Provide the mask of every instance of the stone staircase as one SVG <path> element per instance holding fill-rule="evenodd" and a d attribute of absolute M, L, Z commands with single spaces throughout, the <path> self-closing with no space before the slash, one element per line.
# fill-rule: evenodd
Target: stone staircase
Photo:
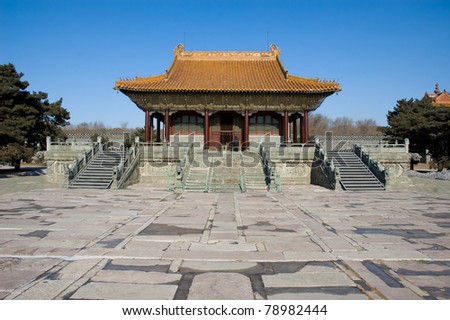
<path fill-rule="evenodd" d="M 244 168 L 245 184 L 245 190 L 248 191 L 267 191 L 268 189 L 264 172 L 261 163 L 259 163 L 255 166 L 249 167 Z"/>
<path fill-rule="evenodd" d="M 334 164 L 339 169 L 341 181 L 341 184 L 344 190 L 362 191 L 377 190 L 385 190 L 385 187 L 354 152 L 334 152 L 328 151 L 327 156 L 329 160 L 333 159 Z"/>
<path fill-rule="evenodd" d="M 113 178 L 113 168 L 119 164 L 121 159 L 123 155 L 121 152 L 103 151 L 98 153 L 87 165 L 74 179 L 69 186 L 69 188 L 73 188 L 98 189 L 106 189 L 110 188 Z"/>

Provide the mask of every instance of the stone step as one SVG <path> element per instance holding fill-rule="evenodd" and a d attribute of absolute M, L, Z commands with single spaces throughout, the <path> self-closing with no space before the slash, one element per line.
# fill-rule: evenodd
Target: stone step
<path fill-rule="evenodd" d="M 190 174 L 186 180 L 193 180 L 191 179 L 197 180 L 201 179 L 205 180 L 207 176 L 206 174 L 201 175 L 191 174 Z"/>
<path fill-rule="evenodd" d="M 107 166 L 93 165 L 89 164 L 87 168 L 84 170 L 99 171 L 112 171 L 112 170 L 114 166 Z"/>
<path fill-rule="evenodd" d="M 384 189 L 383 187 L 371 184 L 362 184 L 354 185 L 356 184 L 352 184 L 350 185 L 346 185 L 346 189 L 360 189 L 364 188 L 369 189 L 378 189 L 382 190 Z"/>
<path fill-rule="evenodd" d="M 348 184 L 355 183 L 353 184 L 366 183 L 374 183 L 374 182 L 378 184 L 378 180 L 374 179 L 365 178 L 363 179 L 350 179 L 342 178 L 341 176 L 341 181 L 344 183 Z"/>
<path fill-rule="evenodd" d="M 110 184 L 108 183 L 102 183 L 104 184 L 96 183 L 77 183 L 79 184 L 74 184 L 68 187 L 71 188 L 76 188 L 93 189 L 108 189 Z"/>
<path fill-rule="evenodd" d="M 72 185 L 68 188 L 73 189 L 108 189 L 109 187 L 109 185 Z"/>
<path fill-rule="evenodd" d="M 265 175 L 261 173 L 259 174 L 249 174 L 245 173 L 244 176 L 247 178 L 253 178 L 257 179 L 261 178 L 265 178 Z"/>
<path fill-rule="evenodd" d="M 261 187 L 252 187 L 248 186 L 250 187 L 246 187 L 246 191 L 260 191 L 267 192 L 268 190 L 267 186 Z"/>
<path fill-rule="evenodd" d="M 84 170 L 83 173 L 85 175 L 100 175 L 107 176 L 111 175 L 112 171 L 113 170 L 97 170 L 87 169 L 89 170 Z"/>
<path fill-rule="evenodd" d="M 205 190 L 205 186 L 201 184 L 188 184 L 184 187 L 187 189 L 198 189 Z"/>
<path fill-rule="evenodd" d="M 77 178 L 76 182 L 87 181 L 97 182 L 110 181 L 112 180 L 111 177 L 88 177 L 82 176 L 78 178 Z"/>

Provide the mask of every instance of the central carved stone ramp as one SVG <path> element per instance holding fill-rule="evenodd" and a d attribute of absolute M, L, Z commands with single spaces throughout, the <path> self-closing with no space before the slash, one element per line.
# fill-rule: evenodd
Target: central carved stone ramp
<path fill-rule="evenodd" d="M 121 160 L 122 156 L 122 152 L 104 151 L 97 154 L 77 176 L 70 185 L 69 188 L 101 189 L 106 189 L 110 188 L 113 178 L 113 168 L 119 164 Z"/>
<path fill-rule="evenodd" d="M 203 192 L 208 191 L 207 188 L 210 172 L 210 168 L 204 159 L 204 151 L 198 152 L 197 150 L 194 154 L 194 160 L 190 167 L 185 183 L 185 190 L 190 191 L 196 191 Z"/>
<path fill-rule="evenodd" d="M 240 176 L 241 172 L 240 159 L 240 152 L 235 152 L 228 150 L 224 150 L 222 155 L 210 159 L 211 163 L 213 164 L 210 173 L 209 192 L 230 192 L 241 191 L 240 184 Z"/>
<path fill-rule="evenodd" d="M 208 168 L 198 167 L 191 167 L 185 184 L 185 190 L 194 191 L 207 191 L 206 188 L 209 170 Z"/>
<path fill-rule="evenodd" d="M 194 156 L 194 160 L 190 167 L 187 177 L 185 181 L 184 189 L 188 191 L 211 192 L 230 192 L 241 191 L 241 176 L 242 176 L 246 191 L 267 191 L 266 178 L 257 153 L 246 152 L 242 153 L 228 150 L 222 152 L 212 153 L 209 151 L 196 152 Z M 246 161 L 242 160 L 243 156 L 247 156 Z"/>
<path fill-rule="evenodd" d="M 327 154 L 328 159 L 333 161 L 336 167 L 339 168 L 341 183 L 344 190 L 363 191 L 368 191 L 385 190 L 385 187 L 355 153 L 351 152 L 334 152 L 328 151 Z"/>

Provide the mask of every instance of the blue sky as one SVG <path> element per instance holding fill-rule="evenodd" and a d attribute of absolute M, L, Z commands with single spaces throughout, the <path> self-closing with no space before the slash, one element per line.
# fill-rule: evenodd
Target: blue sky
<path fill-rule="evenodd" d="M 172 51 L 178 43 L 184 42 L 186 50 L 237 50 L 260 51 L 268 50 L 267 37 L 281 49 L 283 63 L 290 74 L 339 81 L 343 91 L 327 99 L 317 111 L 330 117 L 347 116 L 356 119 L 372 118 L 380 125 L 386 125 L 386 115 L 401 98 L 421 98 L 426 91 L 432 92 L 437 81 L 440 85 L 440 89 L 450 89 L 450 0 L 370 0 L 366 1 L 338 0 L 284 1 L 260 0 L 256 1 L 218 0 L 189 1 L 97 0 L 41 0 L 0 0 L 0 64 L 13 63 L 18 71 L 25 74 L 24 79 L 30 82 L 30 90 L 48 92 L 51 102 L 63 97 L 64 106 L 71 112 L 71 123 L 99 121 L 113 127 L 127 121 L 130 127 L 143 127 L 144 114 L 124 95 L 113 90 L 115 81 L 122 77 L 147 76 L 163 73 L 169 66 L 173 57 Z"/>

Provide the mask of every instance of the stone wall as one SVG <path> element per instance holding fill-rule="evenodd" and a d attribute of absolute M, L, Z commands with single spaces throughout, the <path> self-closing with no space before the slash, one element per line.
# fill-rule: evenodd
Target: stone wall
<path fill-rule="evenodd" d="M 270 161 L 275 167 L 276 173 L 280 175 L 281 181 L 281 186 L 303 185 L 307 185 L 311 183 L 311 168 L 313 163 L 315 146 L 311 145 L 304 145 L 306 146 L 284 147 L 278 147 L 266 148 L 267 155 Z"/>
<path fill-rule="evenodd" d="M 144 183 L 162 185 L 167 185 L 168 176 L 176 173 L 176 169 L 177 163 L 174 162 L 160 163 L 152 161 L 140 161 L 139 174 L 140 172 L 139 182 Z"/>
<path fill-rule="evenodd" d="M 341 189 L 340 183 L 336 183 L 336 182 L 332 176 L 330 176 L 326 169 L 326 167 L 322 164 L 317 162 L 313 164 L 311 171 L 311 184 L 321 186 L 325 188 L 333 190 L 340 189 Z"/>
<path fill-rule="evenodd" d="M 82 158 L 85 153 L 92 149 L 94 144 L 91 142 L 75 140 L 70 140 L 63 142 L 52 142 L 48 136 L 46 150 L 44 154 L 44 160 L 47 166 L 47 171 L 46 178 L 47 182 L 53 183 L 60 186 L 68 186 L 68 167 L 73 164 L 78 160 Z"/>
<path fill-rule="evenodd" d="M 319 140 L 320 144 L 327 150 L 340 151 L 353 151 L 353 144 L 379 144 L 386 140 L 387 137 L 384 135 L 334 135 L 331 131 L 324 135 L 316 135 L 315 140 Z"/>
<path fill-rule="evenodd" d="M 408 173 L 410 166 L 410 155 L 408 152 L 408 145 L 402 144 L 377 144 L 375 145 L 362 145 L 362 151 L 370 156 L 372 160 L 376 161 L 381 168 L 388 169 L 388 177 L 387 188 L 391 185 L 408 184 L 409 182 Z"/>
<path fill-rule="evenodd" d="M 189 147 L 176 144 L 169 145 L 171 144 L 162 144 L 157 145 L 147 144 L 141 144 L 140 148 L 140 163 L 139 170 L 141 183 L 158 184 L 167 184 L 168 176 L 176 174 L 176 167 L 185 155 Z"/>
<path fill-rule="evenodd" d="M 130 132 L 108 132 L 106 131 L 102 132 L 100 131 L 96 133 L 80 133 L 66 132 L 66 133 L 68 140 L 87 141 L 92 141 L 92 137 L 97 136 L 95 135 L 100 136 L 109 141 L 119 141 L 123 142 L 124 141 L 126 137 L 130 135 Z"/>
<path fill-rule="evenodd" d="M 46 151 L 44 156 L 47 167 L 47 171 L 46 178 L 47 182 L 53 183 L 60 186 L 68 186 L 68 167 L 83 157 L 84 151 Z"/>

